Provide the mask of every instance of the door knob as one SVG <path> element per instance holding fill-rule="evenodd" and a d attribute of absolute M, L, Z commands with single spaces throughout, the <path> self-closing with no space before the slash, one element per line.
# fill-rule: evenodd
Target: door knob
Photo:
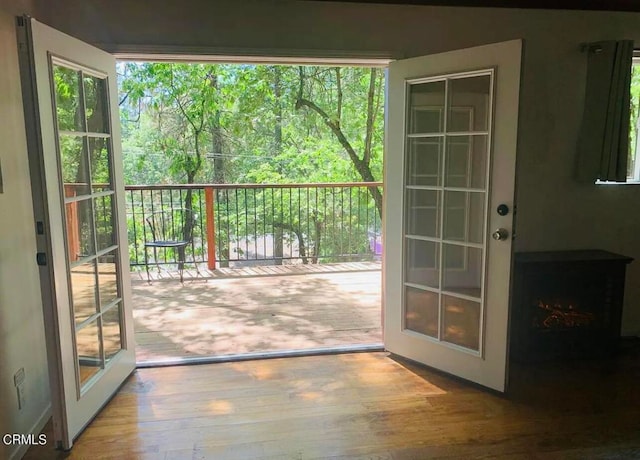
<path fill-rule="evenodd" d="M 497 241 L 499 241 L 506 240 L 509 234 L 507 230 L 503 228 L 499 228 L 492 233 L 492 238 Z"/>

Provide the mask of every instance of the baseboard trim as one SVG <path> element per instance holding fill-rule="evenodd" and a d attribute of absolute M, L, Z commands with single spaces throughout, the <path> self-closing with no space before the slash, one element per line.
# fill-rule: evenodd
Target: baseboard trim
<path fill-rule="evenodd" d="M 52 415 L 52 407 L 50 402 L 45 409 L 38 418 L 36 422 L 32 426 L 29 433 L 36 436 L 41 433 L 47 423 Z M 23 457 L 26 453 L 30 446 L 28 445 L 19 445 L 13 452 L 9 454 L 9 460 L 17 460 Z M 48 440 L 48 442 L 53 442 L 53 440 Z"/>

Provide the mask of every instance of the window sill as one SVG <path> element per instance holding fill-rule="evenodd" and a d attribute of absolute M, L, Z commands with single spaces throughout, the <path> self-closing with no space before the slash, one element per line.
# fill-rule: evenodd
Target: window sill
<path fill-rule="evenodd" d="M 613 186 L 637 185 L 640 185 L 640 180 L 628 180 L 625 182 L 603 181 L 596 180 L 595 183 L 596 185 Z"/>

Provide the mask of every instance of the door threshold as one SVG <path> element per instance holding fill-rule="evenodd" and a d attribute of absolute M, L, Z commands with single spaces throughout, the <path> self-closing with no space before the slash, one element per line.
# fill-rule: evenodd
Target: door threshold
<path fill-rule="evenodd" d="M 366 344 L 364 345 L 351 345 L 331 347 L 312 348 L 308 349 L 245 353 L 215 356 L 182 357 L 151 360 L 136 363 L 136 369 L 175 366 L 209 364 L 268 359 L 326 355 L 351 353 L 378 352 L 385 350 L 383 344 Z"/>

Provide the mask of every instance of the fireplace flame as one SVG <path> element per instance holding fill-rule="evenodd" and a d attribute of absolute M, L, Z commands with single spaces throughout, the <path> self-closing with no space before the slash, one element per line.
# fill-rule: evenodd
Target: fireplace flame
<path fill-rule="evenodd" d="M 537 306 L 539 308 L 546 311 L 546 316 L 539 324 L 537 320 L 534 320 L 536 327 L 543 327 L 549 329 L 574 328 L 587 327 L 596 319 L 593 313 L 579 311 L 574 305 L 570 304 L 566 306 L 558 303 L 552 305 L 539 300 Z"/>

